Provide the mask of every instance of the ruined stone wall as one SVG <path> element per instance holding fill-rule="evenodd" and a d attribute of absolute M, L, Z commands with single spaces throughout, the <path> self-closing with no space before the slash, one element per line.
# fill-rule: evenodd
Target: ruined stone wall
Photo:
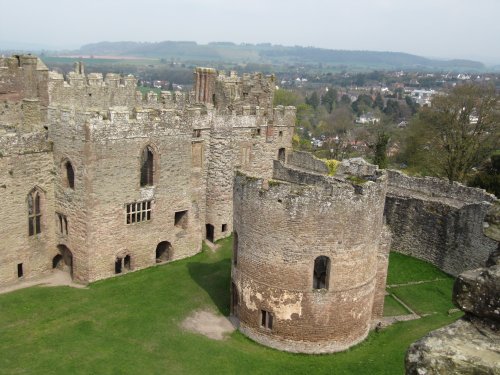
<path fill-rule="evenodd" d="M 308 152 L 299 151 L 295 151 L 288 156 L 287 161 L 289 164 L 299 168 L 324 174 L 328 174 L 329 172 L 328 168 L 324 162 Z"/>
<path fill-rule="evenodd" d="M 111 73 L 107 74 L 105 78 L 99 73 L 92 73 L 87 76 L 76 72 L 70 72 L 65 80 L 61 74 L 50 71 L 50 78 L 48 86 L 48 90 L 50 97 L 50 104 L 54 105 L 58 104 L 70 107 L 85 108 L 108 108 L 114 106 L 128 106 L 133 109 L 137 102 L 142 102 L 142 95 L 136 93 L 136 79 L 132 76 L 122 77 L 119 75 Z"/>
<path fill-rule="evenodd" d="M 232 216 L 233 208 L 233 169 L 238 168 L 244 172 L 268 178 L 272 175 L 273 160 L 278 159 L 278 150 L 282 148 L 289 151 L 293 134 L 295 114 L 295 108 L 276 108 L 273 112 L 272 121 L 262 114 L 228 115 L 215 113 L 210 120 L 210 137 L 207 145 L 207 180 L 206 223 L 214 226 L 215 231 L 214 235 L 215 239 L 223 238 L 231 233 L 233 220 Z M 226 230 L 222 231 L 223 225 Z"/>
<path fill-rule="evenodd" d="M 191 195 L 191 125 L 189 117 L 180 117 L 175 111 L 165 110 L 157 117 L 151 117 L 149 112 L 142 113 L 136 118 L 130 118 L 131 113 L 115 108 L 110 111 L 110 120 L 105 120 L 96 113 L 85 113 L 75 114 L 74 132 L 80 134 L 78 139 L 74 139 L 70 132 L 57 142 L 67 144 L 66 156 L 71 148 L 78 149 L 72 159 L 75 169 L 75 192 L 82 204 L 82 214 L 86 214 L 81 233 L 86 233 L 86 241 L 82 243 L 84 257 L 85 277 L 87 281 L 93 281 L 115 275 L 115 258 L 130 255 L 132 271 L 156 264 L 155 254 L 158 243 L 166 241 L 171 243 L 170 260 L 178 259 L 198 253 L 201 244 L 200 205 Z M 140 187 L 140 162 L 141 152 L 147 146 L 153 147 L 155 160 L 154 186 Z M 126 204 L 151 200 L 151 220 L 127 224 Z M 175 212 L 187 210 L 187 223 L 181 227 L 174 225 Z M 72 218 L 71 210 L 66 207 L 64 213 Z M 78 170 L 85 171 L 80 181 Z M 78 193 L 79 184 L 84 191 Z M 55 150 L 53 154 L 58 155 L 60 150 Z M 73 230 L 68 237 L 72 237 Z"/>
<path fill-rule="evenodd" d="M 46 119 L 46 113 L 45 109 L 48 103 L 47 83 L 48 81 L 48 69 L 37 57 L 28 55 L 23 55 L 6 58 L 0 58 L 0 134 L 7 132 L 16 131 L 26 133 L 43 130 L 43 125 Z"/>
<path fill-rule="evenodd" d="M 31 279 L 47 272 L 52 269 L 49 253 L 55 245 L 54 228 L 55 221 L 54 214 L 53 164 L 51 152 L 51 145 L 47 142 L 45 133 L 32 133 L 21 136 L 16 134 L 8 134 L 0 137 L 0 203 L 2 215 L 0 250 L 0 285 L 8 285 L 24 279 Z M 28 227 L 28 195 L 34 188 L 41 194 L 41 233 L 29 236 Z M 23 277 L 18 277 L 18 264 L 22 264 Z"/>
<path fill-rule="evenodd" d="M 320 353 L 344 350 L 364 339 L 369 330 L 377 281 L 379 248 L 383 223 L 383 206 L 386 190 L 386 177 L 383 173 L 373 177 L 377 180 L 356 187 L 342 177 L 331 177 L 308 173 L 297 170 L 284 172 L 291 169 L 276 161 L 275 166 L 279 167 L 273 179 L 267 181 L 238 173 L 235 178 L 234 195 L 234 226 L 235 246 L 232 271 L 233 291 L 232 312 L 240 319 L 240 331 L 258 342 L 278 349 L 295 352 Z M 313 289 L 313 272 L 315 259 L 321 255 L 329 257 L 330 265 L 327 289 Z M 271 330 L 261 325 L 262 310 L 272 313 L 273 321 Z"/>
<path fill-rule="evenodd" d="M 483 235 L 482 230 L 483 223 L 486 212 L 495 198 L 481 189 L 469 188 L 456 183 L 452 184 L 436 178 L 419 178 L 409 177 L 395 171 L 389 171 L 389 186 L 385 206 L 385 214 L 388 225 L 393 233 L 393 250 L 425 260 L 432 263 L 449 274 L 457 275 L 467 269 L 476 268 L 484 264 L 489 255 L 496 247 L 495 242 Z"/>

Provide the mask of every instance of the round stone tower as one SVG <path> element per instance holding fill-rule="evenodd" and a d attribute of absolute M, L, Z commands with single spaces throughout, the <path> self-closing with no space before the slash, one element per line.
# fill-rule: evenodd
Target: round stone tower
<path fill-rule="evenodd" d="M 267 181 L 237 173 L 234 186 L 234 244 L 232 266 L 232 314 L 239 319 L 239 330 L 259 343 L 285 351 L 309 353 L 324 353 L 340 351 L 358 343 L 367 336 L 373 317 L 379 315 L 383 300 L 387 267 L 388 238 L 383 227 L 383 213 L 387 182 L 385 173 L 366 163 L 361 170 L 345 168 L 341 174 L 333 177 L 303 171 L 275 161 L 274 180 Z"/>

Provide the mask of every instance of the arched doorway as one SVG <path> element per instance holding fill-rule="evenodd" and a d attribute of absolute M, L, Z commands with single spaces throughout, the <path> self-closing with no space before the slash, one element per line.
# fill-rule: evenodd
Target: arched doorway
<path fill-rule="evenodd" d="M 166 241 L 163 241 L 157 244 L 155 258 L 156 256 L 156 263 L 161 263 L 166 262 L 171 260 L 173 255 L 172 246 L 170 242 Z"/>
<path fill-rule="evenodd" d="M 58 254 L 53 257 L 52 261 L 52 265 L 53 269 L 58 269 L 65 272 L 69 273 L 73 278 L 73 257 L 72 253 L 67 246 L 63 245 L 57 245 Z"/>

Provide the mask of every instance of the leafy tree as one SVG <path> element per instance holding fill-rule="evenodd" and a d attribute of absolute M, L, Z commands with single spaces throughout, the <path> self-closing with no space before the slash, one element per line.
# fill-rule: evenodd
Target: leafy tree
<path fill-rule="evenodd" d="M 306 97 L 305 101 L 306 103 L 307 104 L 311 106 L 316 110 L 318 107 L 320 103 L 319 97 L 316 91 L 314 91 L 311 95 L 310 97 Z"/>
<path fill-rule="evenodd" d="M 386 106 L 383 111 L 384 113 L 394 121 L 397 121 L 401 116 L 402 118 L 402 112 L 398 101 L 396 100 L 389 99 L 386 104 Z"/>
<path fill-rule="evenodd" d="M 387 168 L 388 162 L 387 153 L 387 149 L 390 138 L 389 134 L 381 129 L 377 134 L 376 142 L 374 147 L 375 149 L 373 162 L 377 165 L 382 169 Z"/>
<path fill-rule="evenodd" d="M 344 106 L 350 106 L 351 104 L 351 100 L 349 96 L 345 94 L 343 94 L 340 100 L 340 104 Z"/>
<path fill-rule="evenodd" d="M 380 93 L 381 92 L 377 93 L 376 97 L 373 103 L 373 108 L 377 108 L 381 111 L 383 111 L 384 107 L 384 101 Z"/>
<path fill-rule="evenodd" d="M 353 102 L 351 106 L 353 111 L 359 116 L 373 106 L 373 102 L 372 97 L 366 94 L 362 94 L 360 95 L 359 95 L 357 100 Z"/>
<path fill-rule="evenodd" d="M 433 99 L 431 107 L 426 107 L 421 110 L 417 119 L 411 123 L 410 136 L 407 141 L 406 152 L 412 164 L 423 162 L 429 164 L 423 168 L 428 173 L 446 177 L 451 181 L 464 182 L 472 169 L 485 159 L 494 147 L 498 144 L 499 134 L 499 119 L 497 110 L 498 98 L 493 88 L 474 85 L 464 85 L 456 88 L 447 95 L 438 96 Z"/>
<path fill-rule="evenodd" d="M 479 187 L 485 189 L 489 192 L 494 194 L 500 199 L 500 150 L 497 150 L 480 168 L 478 172 L 472 178 L 469 184 L 472 186 Z"/>
<path fill-rule="evenodd" d="M 281 89 L 277 89 L 274 94 L 274 98 L 273 105 L 275 106 L 279 105 L 288 106 L 293 106 L 297 107 L 299 104 L 303 103 L 303 99 L 300 95 L 293 91 L 289 90 Z"/>
<path fill-rule="evenodd" d="M 329 113 L 331 113 L 337 103 L 337 90 L 331 87 L 330 87 L 327 92 L 323 95 L 321 97 L 321 102 L 326 108 Z"/>
<path fill-rule="evenodd" d="M 420 106 L 419 104 L 414 101 L 413 100 L 410 96 L 406 96 L 405 99 L 406 103 L 411 110 L 412 115 L 416 114 L 417 113 Z"/>

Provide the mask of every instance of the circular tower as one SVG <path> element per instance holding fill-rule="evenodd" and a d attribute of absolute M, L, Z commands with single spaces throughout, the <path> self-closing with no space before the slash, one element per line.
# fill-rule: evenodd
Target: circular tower
<path fill-rule="evenodd" d="M 368 335 L 372 318 L 380 312 L 380 303 L 373 301 L 384 297 L 379 288 L 385 288 L 387 239 L 383 231 L 383 212 L 387 181 L 385 173 L 371 166 L 372 175 L 362 177 L 347 173 L 332 177 L 284 166 L 282 162 L 275 162 L 275 179 L 267 181 L 237 173 L 234 186 L 234 243 L 232 265 L 232 314 L 239 319 L 240 331 L 257 342 L 280 350 L 308 353 L 324 353 L 340 351 L 358 343 Z M 380 252 L 385 252 L 385 263 L 380 261 Z"/>

